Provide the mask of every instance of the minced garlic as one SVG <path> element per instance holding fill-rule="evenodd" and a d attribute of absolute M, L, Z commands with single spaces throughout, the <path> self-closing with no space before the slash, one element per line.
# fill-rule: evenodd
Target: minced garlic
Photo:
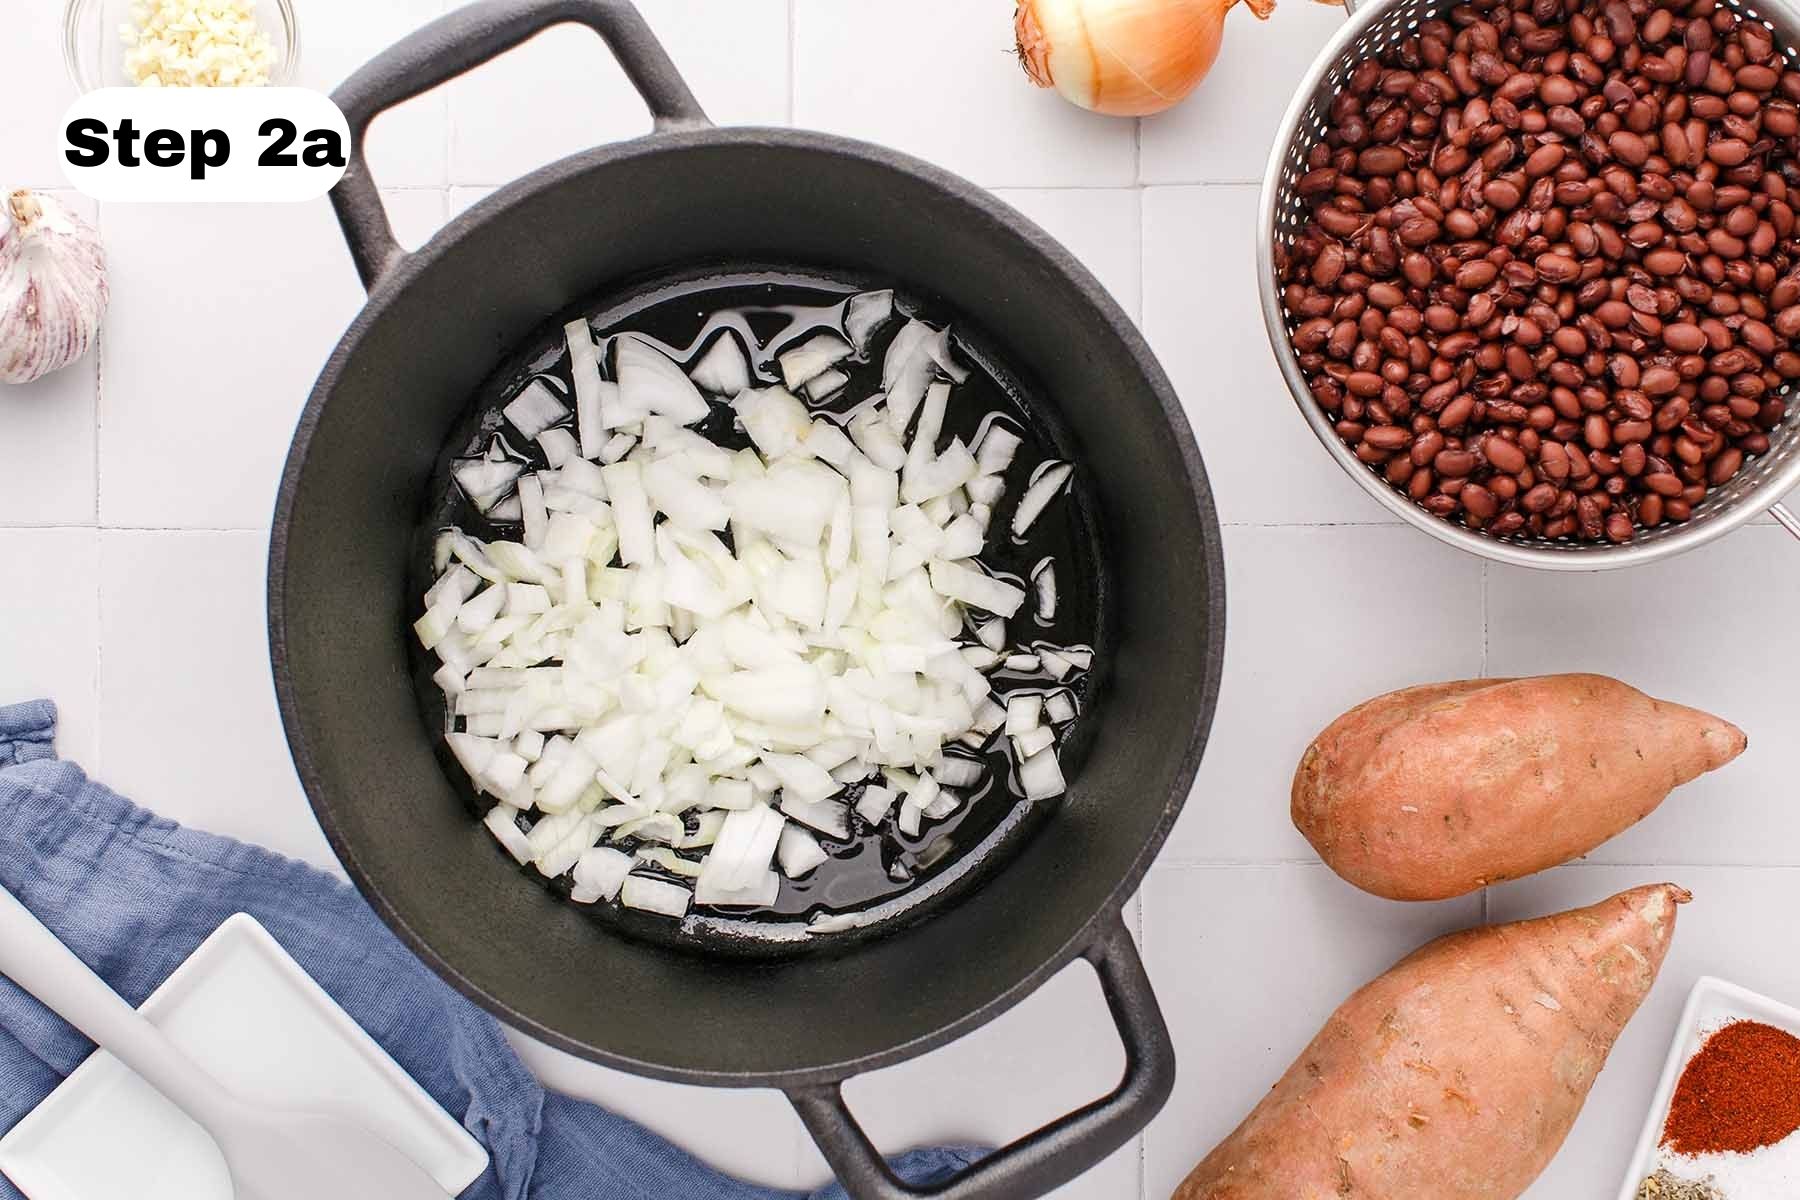
<path fill-rule="evenodd" d="M 121 27 L 121 37 L 128 48 L 124 57 L 124 72 L 138 86 L 267 86 L 276 55 L 270 36 L 256 22 L 253 0 L 144 0 L 131 6 L 131 23 Z"/>

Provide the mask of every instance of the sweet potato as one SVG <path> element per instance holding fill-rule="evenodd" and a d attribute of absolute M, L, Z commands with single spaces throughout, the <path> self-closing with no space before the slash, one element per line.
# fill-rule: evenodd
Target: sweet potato
<path fill-rule="evenodd" d="M 1672 883 L 1635 888 L 1593 906 L 1534 920 L 1469 930 L 1434 940 L 1350 997 L 1251 1114 L 1194 1169 L 1174 1194 L 1176 1200 L 1507 1200 L 1524 1191 L 1560 1148 L 1617 1036 L 1652 986 L 1673 932 L 1676 906 L 1690 896 Z"/>
<path fill-rule="evenodd" d="M 1545 869 L 1585 853 L 1650 814 L 1672 788 L 1731 761 L 1746 747 L 1742 730 L 1705 712 L 1653 699 L 1618 681 L 1598 675 L 1574 674 L 1531 678 L 1463 681 L 1409 688 L 1364 703 L 1335 720 L 1307 747 L 1294 777 L 1291 799 L 1293 823 L 1335 872 L 1363 890 L 1392 899 L 1438 900 Z"/>

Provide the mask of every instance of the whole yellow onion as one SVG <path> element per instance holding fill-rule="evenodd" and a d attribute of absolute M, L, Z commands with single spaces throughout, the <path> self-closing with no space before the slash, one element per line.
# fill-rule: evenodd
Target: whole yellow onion
<path fill-rule="evenodd" d="M 1016 51 L 1027 74 L 1038 86 L 1055 88 L 1060 95 L 1081 107 L 1110 115 L 1139 116 L 1160 112 L 1180 101 L 1203 79 L 1218 55 L 1226 13 L 1238 0 L 1019 0 L 1015 14 Z M 1275 0 L 1246 0 L 1255 16 L 1265 20 L 1273 10 Z"/>

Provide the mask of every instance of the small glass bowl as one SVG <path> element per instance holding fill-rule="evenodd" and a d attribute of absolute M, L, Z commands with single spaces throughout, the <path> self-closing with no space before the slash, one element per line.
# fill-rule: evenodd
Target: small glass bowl
<path fill-rule="evenodd" d="M 132 0 L 68 0 L 64 20 L 64 55 L 67 69 L 77 88 L 84 93 L 105 87 L 134 85 L 124 70 L 125 45 L 120 37 L 120 28 L 131 23 Z M 291 0 L 253 0 L 253 8 L 258 25 L 270 35 L 275 55 L 269 81 L 270 87 L 291 84 L 297 77 L 299 58 L 299 32 Z"/>

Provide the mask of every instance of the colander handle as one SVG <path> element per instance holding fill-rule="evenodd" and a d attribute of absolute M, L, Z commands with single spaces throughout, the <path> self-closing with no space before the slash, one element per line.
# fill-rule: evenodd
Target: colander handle
<path fill-rule="evenodd" d="M 1103 922 L 1099 935 L 1083 953 L 1095 970 L 1126 1053 L 1124 1077 L 1111 1093 L 997 1150 L 945 1180 L 918 1188 L 901 1181 L 890 1169 L 843 1099 L 840 1081 L 786 1090 L 790 1101 L 852 1200 L 1027 1200 L 1047 1193 L 1098 1163 L 1142 1129 L 1161 1108 L 1172 1091 L 1175 1072 L 1174 1047 L 1137 948 L 1120 915 L 1115 911 Z"/>
<path fill-rule="evenodd" d="M 1800 517 L 1781 503 L 1776 503 L 1769 510 L 1770 514 L 1786 529 L 1797 538 L 1800 538 Z"/>

